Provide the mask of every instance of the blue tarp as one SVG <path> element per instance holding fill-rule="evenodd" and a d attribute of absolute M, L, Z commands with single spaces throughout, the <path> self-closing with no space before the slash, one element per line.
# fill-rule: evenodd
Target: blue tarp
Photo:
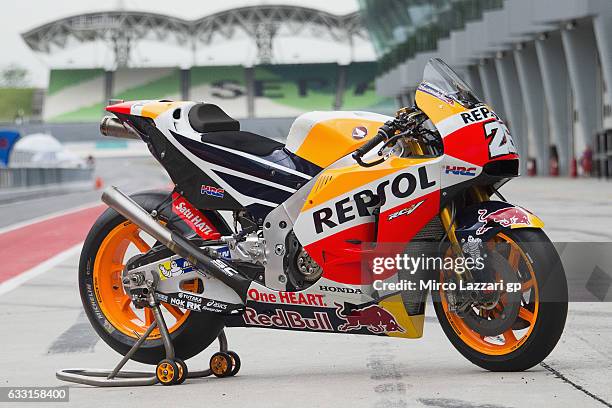
<path fill-rule="evenodd" d="M 19 139 L 20 135 L 19 132 L 13 131 L 0 130 L 0 166 L 7 166 L 10 153 L 15 143 Z"/>

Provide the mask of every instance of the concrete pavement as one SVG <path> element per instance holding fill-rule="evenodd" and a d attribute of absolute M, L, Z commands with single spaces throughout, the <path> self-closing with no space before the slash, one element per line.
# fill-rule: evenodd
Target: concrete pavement
<path fill-rule="evenodd" d="M 188 380 L 184 386 L 99 389 L 77 385 L 70 385 L 70 404 L 55 404 L 59 406 L 76 406 L 135 407 L 156 406 L 299 407 L 461 407 L 470 408 L 535 406 L 562 407 L 569 406 L 592 407 L 612 406 L 612 308 L 609 303 L 572 303 L 566 329 L 559 344 L 544 364 L 524 373 L 489 373 L 474 366 L 453 349 L 437 323 L 432 307 L 428 308 L 424 337 L 418 341 L 364 336 L 276 331 L 261 329 L 228 329 L 229 347 L 240 354 L 244 365 L 236 378 Z M 0 342 L 0 386 L 43 386 L 64 385 L 54 377 L 56 369 L 74 367 L 111 368 L 121 357 L 96 338 L 82 311 L 76 283 L 78 255 L 76 254 L 48 272 L 0 297 L 0 319 L 4 327 Z M 598 182 L 525 178 L 514 181 L 502 189 L 508 200 L 523 205 L 542 217 L 547 224 L 546 230 L 555 240 L 610 241 L 612 184 Z M 187 362 L 191 368 L 206 367 L 211 349 Z M 129 368 L 152 369 L 135 363 L 129 363 Z"/>
<path fill-rule="evenodd" d="M 565 377 L 560 379 L 549 369 L 539 366 L 524 373 L 489 373 L 474 366 L 453 349 L 440 328 L 430 306 L 428 310 L 424 337 L 419 340 L 405 340 L 353 335 L 337 335 L 251 329 L 231 329 L 227 331 L 230 347 L 240 354 L 243 365 L 238 377 L 225 379 L 210 378 L 189 380 L 181 387 L 141 387 L 102 389 L 70 384 L 70 406 L 140 407 L 165 405 L 191 407 L 222 404 L 228 407 L 260 406 L 272 407 L 301 406 L 404 407 L 420 406 L 441 407 L 508 407 L 531 406 L 563 407 L 567 406 L 598 407 L 605 406 L 587 392 L 610 403 L 612 392 L 609 374 L 612 366 L 612 312 L 608 304 L 574 303 L 571 308 L 565 335 L 545 364 Z M 43 386 L 64 385 L 53 376 L 57 369 L 73 367 L 112 368 L 121 357 L 98 339 L 82 312 L 76 284 L 76 256 L 49 272 L 0 298 L 0 315 L 5 329 L 0 341 L 0 360 L 4 369 L 0 372 L 0 385 L 5 386 Z M 205 368 L 211 351 L 188 361 L 191 368 Z M 151 370 L 151 367 L 129 362 L 129 368 Z"/>

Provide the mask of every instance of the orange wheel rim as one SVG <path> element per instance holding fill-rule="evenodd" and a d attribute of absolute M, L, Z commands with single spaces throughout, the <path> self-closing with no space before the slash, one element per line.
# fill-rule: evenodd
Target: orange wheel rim
<path fill-rule="evenodd" d="M 220 374 L 226 371 L 228 366 L 227 361 L 226 359 L 220 356 L 215 356 L 213 359 L 212 365 L 214 368 L 216 373 Z"/>
<path fill-rule="evenodd" d="M 132 304 L 130 296 L 123 290 L 122 277 L 126 254 L 131 244 L 141 253 L 147 252 L 150 248 L 149 244 L 140 236 L 141 231 L 138 226 L 128 221 L 114 228 L 105 238 L 99 248 L 94 262 L 93 275 L 94 291 L 101 311 L 113 327 L 125 335 L 135 338 L 143 334 L 153 321 L 154 317 L 151 309 L 147 308 L 138 314 Z M 178 329 L 186 320 L 190 312 L 185 311 L 165 303 L 161 303 L 175 321 L 173 324 L 169 324 L 169 332 L 171 333 Z M 152 340 L 160 337 L 159 329 L 155 328 L 148 338 Z"/>
<path fill-rule="evenodd" d="M 161 381 L 166 382 L 172 381 L 174 377 L 174 369 L 170 364 L 166 363 L 161 363 L 157 368 L 157 373 L 158 377 Z"/>
<path fill-rule="evenodd" d="M 471 348 L 481 353 L 489 355 L 503 355 L 508 354 L 519 348 L 530 336 L 537 320 L 539 305 L 538 287 L 535 274 L 533 268 L 529 259 L 517 243 L 507 236 L 501 233 L 495 236 L 510 245 L 509 255 L 507 259 L 514 271 L 518 272 L 521 259 L 526 266 L 528 274 L 528 279 L 522 282 L 522 294 L 530 292 L 530 305 L 533 301 L 534 306 L 532 311 L 521 305 L 519 311 L 518 318 L 528 323 L 528 328 L 520 330 L 515 330 L 511 328 L 499 336 L 493 338 L 483 336 L 471 329 L 465 321 L 455 313 L 449 310 L 449 306 L 445 294 L 440 290 L 440 297 L 443 309 L 448 320 L 456 334 Z M 491 313 L 495 313 L 494 309 Z M 503 343 L 499 340 L 503 339 Z"/>

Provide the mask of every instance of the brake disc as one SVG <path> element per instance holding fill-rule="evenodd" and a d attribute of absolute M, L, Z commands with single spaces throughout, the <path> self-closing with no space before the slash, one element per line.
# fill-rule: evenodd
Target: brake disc
<path fill-rule="evenodd" d="M 521 291 L 509 292 L 505 291 L 500 293 L 498 299 L 503 300 L 503 310 L 498 312 L 494 317 L 490 319 L 479 315 L 473 308 L 467 311 L 462 317 L 468 326 L 478 334 L 486 336 L 497 336 L 511 329 L 517 318 L 521 304 Z M 511 284 L 518 283 L 519 279 L 518 275 L 510 266 L 506 258 L 497 252 L 493 251 L 487 253 L 487 266 L 494 269 L 506 288 Z M 488 306 L 484 309 L 491 309 Z"/>

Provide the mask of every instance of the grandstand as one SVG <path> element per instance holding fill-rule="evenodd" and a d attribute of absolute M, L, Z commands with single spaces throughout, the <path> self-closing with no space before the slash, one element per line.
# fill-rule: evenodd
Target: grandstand
<path fill-rule="evenodd" d="M 83 122 L 90 121 L 99 116 L 101 105 L 105 97 L 104 91 L 105 81 L 104 69 L 55 69 L 50 72 L 49 86 L 43 109 L 43 119 L 47 121 L 68 122 Z"/>
<path fill-rule="evenodd" d="M 338 68 L 337 64 L 296 64 L 259 66 L 255 68 L 254 82 L 255 112 L 255 117 L 292 117 L 308 111 L 320 109 L 329 110 L 333 109 L 336 100 Z"/>
<path fill-rule="evenodd" d="M 190 81 L 189 93 L 185 99 L 201 101 L 205 101 L 222 106 L 225 111 L 231 116 L 237 118 L 243 118 L 248 117 L 248 106 L 245 68 L 241 66 L 208 66 L 206 67 L 195 67 L 190 70 Z"/>
<path fill-rule="evenodd" d="M 181 87 L 180 70 L 176 68 L 140 68 L 130 69 L 126 68 L 107 73 L 100 69 L 52 70 L 50 75 L 49 88 L 44 110 L 44 120 L 51 122 L 85 122 L 98 120 L 108 99 L 181 99 Z"/>
<path fill-rule="evenodd" d="M 119 70 L 114 73 L 113 77 L 112 98 L 129 100 L 140 99 L 181 99 L 180 76 L 180 70 L 177 68 L 145 68 L 133 69 L 125 68 Z"/>
<path fill-rule="evenodd" d="M 356 62 L 346 66 L 346 86 L 343 94 L 342 109 L 347 110 L 360 110 L 377 112 L 382 113 L 391 113 L 396 111 L 396 103 L 393 98 L 383 97 L 377 95 L 373 78 L 376 76 L 378 67 L 376 62 Z"/>
<path fill-rule="evenodd" d="M 98 121 L 103 112 L 103 108 L 108 99 L 169 99 L 202 100 L 219 105 L 235 118 L 291 118 L 308 111 L 339 109 L 372 109 L 385 112 L 390 109 L 373 92 L 375 63 L 354 63 L 349 66 L 332 63 L 280 64 L 274 46 L 276 38 L 300 37 L 332 42 L 342 56 L 346 50 L 353 56 L 358 48 L 371 47 L 365 27 L 358 12 L 339 15 L 299 5 L 254 5 L 219 11 L 211 15 L 190 19 L 142 11 L 119 10 L 95 12 L 63 17 L 34 28 L 22 34 L 24 41 L 35 52 L 47 55 L 81 44 L 105 42 L 114 52 L 114 69 L 110 71 L 99 69 L 52 69 L 47 97 L 44 104 L 43 121 L 57 123 Z M 246 58 L 241 65 L 196 66 L 189 69 L 169 68 L 127 68 L 142 63 L 134 60 L 133 49 L 135 45 L 145 41 L 161 42 L 183 47 L 188 43 L 195 58 L 199 48 L 222 42 L 251 40 L 257 54 L 256 63 Z"/>
<path fill-rule="evenodd" d="M 238 119 L 252 117 L 262 118 L 283 117 L 294 117 L 307 111 L 340 109 L 349 110 L 370 110 L 375 112 L 388 113 L 394 111 L 394 100 L 377 97 L 374 91 L 375 62 L 356 62 L 344 67 L 333 63 L 304 64 L 264 65 L 248 68 L 237 66 L 217 66 L 195 67 L 185 71 L 175 68 L 124 68 L 107 72 L 100 69 L 60 69 L 51 71 L 48 93 L 44 108 L 44 120 L 50 122 L 91 122 L 99 120 L 108 99 L 136 100 L 141 99 L 178 99 L 202 100 L 222 106 L 230 115 Z"/>

